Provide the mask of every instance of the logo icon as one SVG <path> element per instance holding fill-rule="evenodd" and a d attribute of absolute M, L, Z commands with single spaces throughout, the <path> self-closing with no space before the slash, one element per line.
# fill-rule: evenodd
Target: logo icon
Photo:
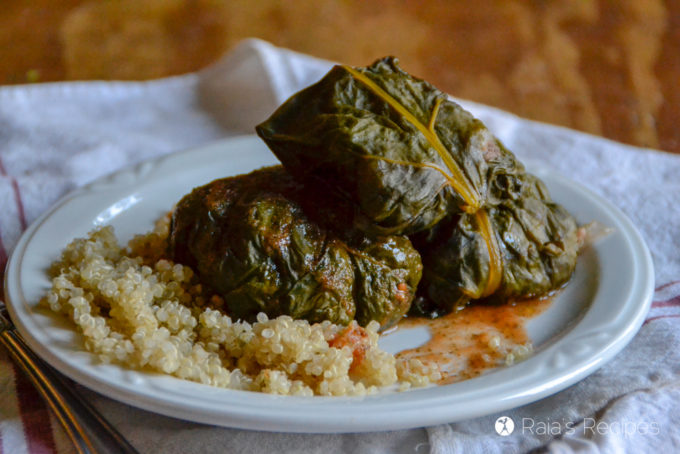
<path fill-rule="evenodd" d="M 509 436 L 513 432 L 515 427 L 514 422 L 510 417 L 506 416 L 500 416 L 495 422 L 495 429 L 498 435 L 503 436 Z"/>

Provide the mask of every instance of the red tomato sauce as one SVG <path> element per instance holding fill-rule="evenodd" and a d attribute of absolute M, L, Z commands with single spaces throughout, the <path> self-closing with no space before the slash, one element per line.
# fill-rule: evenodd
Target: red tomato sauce
<path fill-rule="evenodd" d="M 488 370 L 511 362 L 530 352 L 531 346 L 525 325 L 527 321 L 543 312 L 551 304 L 552 298 L 512 302 L 499 306 L 473 305 L 462 310 L 436 319 L 418 318 L 406 318 L 400 322 L 397 329 L 406 329 L 426 325 L 432 338 L 421 346 L 398 353 L 397 357 L 406 358 L 417 358 L 427 365 L 439 365 L 442 375 L 439 384 L 446 384 L 464 380 L 477 376 Z"/>

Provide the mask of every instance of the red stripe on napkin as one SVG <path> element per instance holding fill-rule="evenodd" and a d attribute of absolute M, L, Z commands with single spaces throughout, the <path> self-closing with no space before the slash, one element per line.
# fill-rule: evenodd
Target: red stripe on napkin
<path fill-rule="evenodd" d="M 0 229 L 0 278 L 4 278 L 4 270 L 8 259 L 5 247 L 4 246 L 2 239 L 2 232 Z M 4 281 L 4 279 L 0 279 L 0 290 L 2 287 L 2 281 Z"/>
<path fill-rule="evenodd" d="M 19 186 L 17 180 L 13 177 L 7 174 L 7 173 L 2 162 L 1 156 L 0 159 L 0 174 L 9 178 L 13 189 L 16 204 L 20 223 L 22 230 L 25 230 L 27 226 L 24 208 Z"/>
<path fill-rule="evenodd" d="M 52 428 L 47 406 L 42 397 L 33 386 L 25 375 L 14 367 L 14 373 L 16 381 L 16 390 L 19 403 L 19 407 L 27 443 L 30 454 L 51 454 L 56 452 L 56 446 L 53 437 Z"/>
<path fill-rule="evenodd" d="M 667 307 L 672 306 L 680 306 L 680 295 L 678 295 L 674 297 L 664 301 L 656 301 L 652 303 L 652 307 L 655 308 Z"/>
<path fill-rule="evenodd" d="M 11 182 L 14 192 L 19 218 L 20 223 L 22 231 L 27 228 L 27 224 L 22 200 L 17 180 L 11 177 Z"/>
<path fill-rule="evenodd" d="M 650 322 L 660 319 L 671 318 L 679 318 L 680 314 L 664 314 L 666 315 L 661 315 L 649 318 L 642 324 L 645 325 Z"/>
<path fill-rule="evenodd" d="M 676 280 L 667 283 L 660 286 L 655 289 L 656 292 L 663 290 L 675 284 L 676 284 L 680 283 L 680 280 Z"/>

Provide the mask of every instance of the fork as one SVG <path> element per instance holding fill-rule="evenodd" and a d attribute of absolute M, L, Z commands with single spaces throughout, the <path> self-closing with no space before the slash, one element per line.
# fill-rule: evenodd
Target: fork
<path fill-rule="evenodd" d="M 0 300 L 0 344 L 4 345 L 17 366 L 23 371 L 48 404 L 72 441 L 78 453 L 87 454 L 106 452 L 129 454 L 138 454 L 137 450 L 88 402 L 82 397 L 73 391 L 73 386 L 50 366 L 33 353 L 17 331 L 10 318 L 4 303 Z"/>

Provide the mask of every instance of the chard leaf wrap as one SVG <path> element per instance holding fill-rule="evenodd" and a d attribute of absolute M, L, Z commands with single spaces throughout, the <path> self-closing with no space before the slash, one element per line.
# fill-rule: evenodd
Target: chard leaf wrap
<path fill-rule="evenodd" d="M 419 255 L 406 236 L 366 237 L 355 231 L 351 235 L 342 235 L 345 229 L 331 230 L 331 223 L 339 223 L 341 207 L 317 205 L 320 200 L 329 201 L 293 180 L 281 167 L 277 166 L 256 171 L 249 174 L 217 180 L 195 189 L 178 203 L 172 217 L 168 254 L 177 261 L 194 267 L 201 279 L 223 296 L 229 312 L 233 317 L 252 321 L 259 311 L 271 317 L 286 315 L 315 322 L 326 320 L 345 325 L 355 318 L 363 325 L 374 319 L 385 328 L 395 323 L 408 311 L 421 275 L 422 267 Z"/>

